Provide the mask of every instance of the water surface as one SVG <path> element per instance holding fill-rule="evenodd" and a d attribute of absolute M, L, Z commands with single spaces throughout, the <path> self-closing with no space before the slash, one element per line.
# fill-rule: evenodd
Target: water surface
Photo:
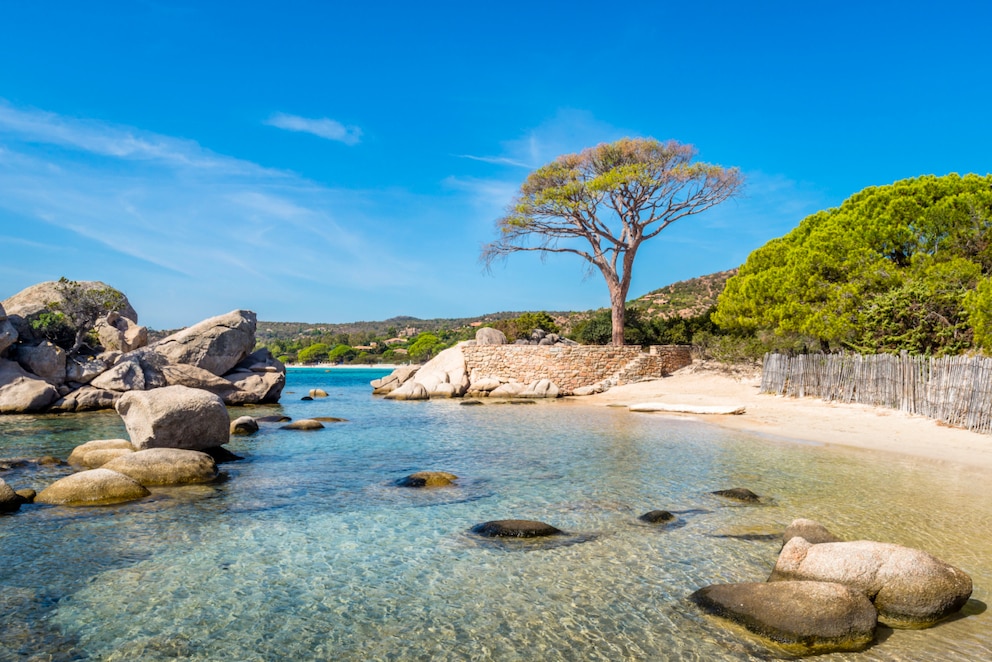
<path fill-rule="evenodd" d="M 992 621 L 982 609 L 992 582 L 992 482 L 985 473 L 931 461 L 771 440 L 694 421 L 558 402 L 467 407 L 456 401 L 394 402 L 372 397 L 367 382 L 381 372 L 292 370 L 281 406 L 231 409 L 231 415 L 339 416 L 350 420 L 315 432 L 285 431 L 272 424 L 228 446 L 245 460 L 223 466 L 229 479 L 213 485 L 155 490 L 152 499 L 90 510 L 30 505 L 0 520 L 0 660 L 763 660 L 772 653 L 711 623 L 686 602 L 686 595 L 708 583 L 764 580 L 775 561 L 782 529 L 796 516 L 818 519 L 843 538 L 882 540 L 924 549 L 972 574 L 976 590 L 966 616 L 923 631 L 881 631 L 880 642 L 864 653 L 821 656 L 825 660 L 992 659 Z M 66 457 L 73 446 L 90 439 L 125 436 L 120 418 L 114 413 L 0 418 L 0 458 Z M 540 519 L 570 533 L 563 545 L 492 543 L 467 533 L 475 523 L 502 518 Z M 417 470 L 446 470 L 461 476 L 458 487 L 423 491 L 393 487 L 393 481 Z M 40 489 L 68 470 L 29 464 L 0 473 L 12 486 Z M 711 490 L 745 486 L 766 498 L 761 506 L 741 506 L 709 495 Z M 642 525 L 636 516 L 658 508 L 679 512 L 678 526 Z M 299 400 L 311 387 L 324 387 L 331 397 L 307 402 Z"/>

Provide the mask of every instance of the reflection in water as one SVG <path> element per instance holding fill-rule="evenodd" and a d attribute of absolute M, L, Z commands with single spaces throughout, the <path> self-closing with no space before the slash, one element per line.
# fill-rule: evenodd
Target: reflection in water
<path fill-rule="evenodd" d="M 229 447 L 246 460 L 224 465 L 229 481 L 195 488 L 158 489 L 145 501 L 93 510 L 33 506 L 0 519 L 0 660 L 22 660 L 41 654 L 64 660 L 500 659 L 768 660 L 769 651 L 702 618 L 684 598 L 695 589 L 710 583 L 764 580 L 781 548 L 780 532 L 795 517 L 815 518 L 846 539 L 876 539 L 924 549 L 972 574 L 976 592 L 961 616 L 925 631 L 883 631 L 874 647 L 862 653 L 822 656 L 824 660 L 992 659 L 992 632 L 985 609 L 992 580 L 992 483 L 986 474 L 950 465 L 773 441 L 688 421 L 631 416 L 622 410 L 544 403 L 529 407 L 460 407 L 457 402 L 397 403 L 369 397 L 366 373 L 356 379 L 316 371 L 293 375 L 297 392 L 320 386 L 332 393 L 328 399 L 232 411 L 232 415 L 339 416 L 350 420 L 317 432 L 294 433 L 266 423 L 258 435 L 234 440 Z M 67 456 L 72 446 L 86 440 L 124 435 L 117 415 L 0 419 L 0 457 Z M 466 534 L 477 522 L 509 518 L 542 520 L 572 534 L 573 544 L 519 549 Z M 419 470 L 451 471 L 461 478 L 451 490 L 402 490 L 392 481 Z M 729 487 L 746 487 L 769 500 L 760 506 L 732 503 L 708 493 Z M 649 527 L 635 518 L 656 508 L 677 514 L 679 526 Z M 39 471 L 19 474 L 15 486 L 40 489 L 54 478 Z"/>

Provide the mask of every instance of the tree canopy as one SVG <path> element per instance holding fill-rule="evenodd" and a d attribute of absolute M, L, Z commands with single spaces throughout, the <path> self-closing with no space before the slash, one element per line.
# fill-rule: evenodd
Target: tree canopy
<path fill-rule="evenodd" d="M 809 215 L 792 232 L 755 250 L 721 295 L 713 320 L 725 329 L 751 333 L 772 332 L 778 336 L 805 338 L 824 349 L 843 348 L 866 352 L 908 351 L 933 354 L 954 353 L 973 346 L 992 348 L 992 219 L 992 176 L 950 174 L 942 177 L 926 176 L 862 190 L 835 208 Z"/>
<path fill-rule="evenodd" d="M 737 194 L 743 185 L 743 178 L 738 169 L 694 162 L 696 148 L 673 141 L 625 138 L 613 143 L 605 143 L 576 154 L 563 155 L 528 175 L 506 215 L 497 220 L 499 238 L 484 247 L 482 257 L 487 266 L 515 252 L 570 253 L 580 257 L 603 275 L 610 293 L 613 344 L 624 344 L 625 304 L 636 254 L 643 242 L 654 237 L 675 221 L 703 211 Z"/>
<path fill-rule="evenodd" d="M 47 303 L 48 312 L 42 313 L 32 325 L 41 334 L 54 343 L 68 350 L 71 356 L 75 356 L 86 344 L 87 335 L 91 333 L 98 319 L 110 312 L 119 312 L 125 301 L 124 295 L 119 291 L 110 287 L 93 288 L 79 282 L 70 280 L 63 276 L 56 284 L 56 290 L 60 299 Z"/>

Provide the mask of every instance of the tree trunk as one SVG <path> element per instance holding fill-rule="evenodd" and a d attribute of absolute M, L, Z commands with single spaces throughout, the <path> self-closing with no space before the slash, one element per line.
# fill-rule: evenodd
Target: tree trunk
<path fill-rule="evenodd" d="M 625 295 L 620 284 L 607 280 L 610 293 L 612 316 L 612 339 L 611 344 L 615 346 L 624 346 L 625 308 Z"/>

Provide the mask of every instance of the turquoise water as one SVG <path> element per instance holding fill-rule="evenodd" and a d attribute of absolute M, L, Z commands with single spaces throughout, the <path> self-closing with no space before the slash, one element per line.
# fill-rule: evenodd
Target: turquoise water
<path fill-rule="evenodd" d="M 813 517 L 847 539 L 870 538 L 923 548 L 970 573 L 977 587 L 965 616 L 924 631 L 881 631 L 880 642 L 864 653 L 822 656 L 826 660 L 992 660 L 992 619 L 984 609 L 992 582 L 992 483 L 988 475 L 957 466 L 762 438 L 693 421 L 557 401 L 528 405 L 461 406 L 458 401 L 394 402 L 371 397 L 368 382 L 382 371 L 292 370 L 281 406 L 232 409 L 232 416 L 283 413 L 294 418 L 336 415 L 350 420 L 316 432 L 283 431 L 270 424 L 254 437 L 234 439 L 228 447 L 246 459 L 222 466 L 229 479 L 209 486 L 157 489 L 146 501 L 94 509 L 29 506 L 0 519 L 0 660 L 764 660 L 771 653 L 699 616 L 685 596 L 709 583 L 764 580 L 774 563 L 782 529 L 795 517 Z M 124 427 L 115 413 L 0 418 L 0 458 L 66 457 L 73 446 L 91 439 L 124 436 Z M 554 545 L 533 542 L 493 543 L 467 533 L 478 522 L 507 518 L 540 519 L 571 534 Z M 459 487 L 423 491 L 393 487 L 393 481 L 417 470 L 448 470 L 460 476 Z M 11 485 L 39 490 L 68 469 L 27 464 L 0 473 Z M 767 497 L 763 506 L 736 506 L 707 493 L 740 485 Z M 640 524 L 636 516 L 659 507 L 680 513 L 678 526 L 660 528 Z M 299 400 L 311 387 L 324 387 L 331 397 L 310 402 Z"/>

